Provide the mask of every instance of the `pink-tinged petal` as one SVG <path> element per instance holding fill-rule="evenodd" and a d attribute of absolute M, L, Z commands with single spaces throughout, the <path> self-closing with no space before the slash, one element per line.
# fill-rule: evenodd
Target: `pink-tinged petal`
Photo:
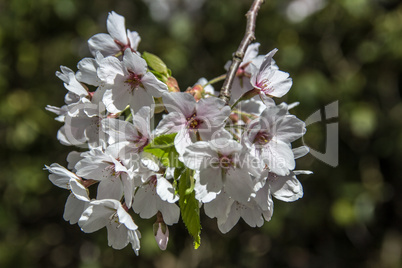
<path fill-rule="evenodd" d="M 130 177 L 126 174 L 121 174 L 122 181 L 123 185 L 124 199 L 127 207 L 130 208 L 131 208 L 132 203 L 133 199 L 134 187 L 134 179 Z"/>
<path fill-rule="evenodd" d="M 190 131 L 186 128 L 183 128 L 179 130 L 175 138 L 174 143 L 176 149 L 179 154 L 179 155 L 183 155 L 186 150 L 187 147 L 192 144 L 196 141 L 196 140 L 195 136 L 194 138 L 192 137 L 196 135 L 191 135 L 194 133 L 188 132 Z"/>
<path fill-rule="evenodd" d="M 139 188 L 138 189 L 134 197 L 134 201 L 132 207 L 135 212 L 140 215 L 141 218 L 148 219 L 154 216 L 157 212 L 158 211 L 156 201 L 157 201 L 155 197 L 157 196 L 154 185 L 146 184 Z"/>
<path fill-rule="evenodd" d="M 109 222 L 109 218 L 114 212 L 108 208 L 105 207 L 100 205 L 95 205 L 91 204 L 93 202 L 91 202 L 89 206 L 82 214 L 78 222 L 79 226 L 80 226 L 82 231 L 86 233 L 91 233 L 96 231 L 106 226 Z"/>
<path fill-rule="evenodd" d="M 112 89 L 106 90 L 102 100 L 107 110 L 112 113 L 118 113 L 122 111 L 126 108 L 129 103 L 131 95 L 128 88 L 114 88 Z"/>
<path fill-rule="evenodd" d="M 157 180 L 156 192 L 162 200 L 167 202 L 170 203 L 174 203 L 179 200 L 179 196 L 177 195 L 175 195 L 175 190 L 172 185 L 167 179 L 163 177 L 159 177 Z"/>
<path fill-rule="evenodd" d="M 273 207 L 272 205 L 272 209 L 265 211 L 263 211 L 263 216 L 266 221 L 270 221 L 272 217 L 273 213 Z"/>
<path fill-rule="evenodd" d="M 294 148 L 292 150 L 294 155 L 294 159 L 297 159 L 302 157 L 308 154 L 310 150 L 309 147 L 305 146 L 300 146 L 302 147 Z"/>
<path fill-rule="evenodd" d="M 242 203 L 246 203 L 254 193 L 254 184 L 248 172 L 243 169 L 237 169 L 235 170 L 229 170 L 227 175 L 226 173 L 226 178 L 224 188 L 227 194 L 233 199 L 238 201 Z"/>
<path fill-rule="evenodd" d="M 278 175 L 283 176 L 288 175 L 290 171 L 295 168 L 295 162 L 293 153 L 289 145 L 279 140 L 273 140 L 266 145 L 262 150 L 262 161 L 267 164 L 270 171 Z"/>
<path fill-rule="evenodd" d="M 247 204 L 243 205 L 241 211 L 240 209 L 240 214 L 243 219 L 249 226 L 254 227 L 260 227 L 264 224 L 264 219 L 261 213 L 263 213 L 262 212 L 254 202 L 248 202 Z"/>
<path fill-rule="evenodd" d="M 84 159 L 78 162 L 76 166 L 77 171 L 77 175 L 86 179 L 91 179 L 100 181 L 103 180 L 107 180 L 111 178 L 112 174 L 112 170 L 110 169 L 110 165 L 109 163 L 101 162 L 94 163 L 94 160 L 90 158 L 84 158 Z"/>
<path fill-rule="evenodd" d="M 127 29 L 127 38 L 129 39 L 131 46 L 132 49 L 137 50 L 138 48 L 139 42 L 140 44 L 141 39 L 139 35 L 136 31 L 132 31 L 132 32 Z"/>
<path fill-rule="evenodd" d="M 217 195 L 215 199 L 208 203 L 204 204 L 204 209 L 205 213 L 208 217 L 213 218 L 215 217 L 224 221 L 226 220 L 230 211 L 230 209 L 234 201 L 233 199 L 230 199 L 226 193 L 222 191 Z"/>
<path fill-rule="evenodd" d="M 127 42 L 127 39 L 125 25 L 125 18 L 122 16 L 113 11 L 109 13 L 107 20 L 107 29 L 109 33 L 112 38 L 119 41 L 124 44 L 128 43 Z"/>
<path fill-rule="evenodd" d="M 90 49 L 91 54 L 95 56 L 97 52 L 100 52 L 104 57 L 114 55 L 120 52 L 120 48 L 115 42 L 113 38 L 108 34 L 103 33 L 99 33 L 91 37 L 88 41 L 89 51 Z"/>
<path fill-rule="evenodd" d="M 112 221 L 105 227 L 107 228 L 108 242 L 108 246 L 118 250 L 122 249 L 128 245 L 129 241 L 127 233 L 128 231 L 126 227 L 124 226 L 119 225 L 119 223 L 114 221 Z"/>
<path fill-rule="evenodd" d="M 192 116 L 196 111 L 196 102 L 194 98 L 191 94 L 182 92 L 172 92 L 170 93 L 165 93 L 162 98 L 165 106 L 169 113 L 173 112 L 177 112 L 181 113 L 187 118 Z"/>
<path fill-rule="evenodd" d="M 247 63 L 254 59 L 258 54 L 260 43 L 253 43 L 248 46 L 243 59 L 242 63 Z"/>
<path fill-rule="evenodd" d="M 76 77 L 78 81 L 91 85 L 98 86 L 101 84 L 101 81 L 97 75 L 97 69 L 99 66 L 95 59 L 91 58 L 84 58 L 79 62 L 77 67 L 79 69 L 76 74 Z"/>
<path fill-rule="evenodd" d="M 203 203 L 207 203 L 210 202 L 216 198 L 217 194 L 218 193 L 208 191 L 206 187 L 206 185 L 202 185 L 200 182 L 199 177 L 199 172 L 196 172 L 194 176 L 195 182 L 194 190 L 195 192 L 195 198 L 199 201 Z"/>
<path fill-rule="evenodd" d="M 82 84 L 78 82 L 75 76 L 75 73 L 69 68 L 64 66 L 60 66 L 62 73 L 57 71 L 56 74 L 59 78 L 65 82 L 64 85 L 66 89 L 75 94 L 81 97 L 81 98 L 87 96 L 88 94 L 87 90 L 84 88 Z"/>
<path fill-rule="evenodd" d="M 180 131 L 181 129 L 185 128 L 186 122 L 187 122 L 185 117 L 180 113 L 176 112 L 172 112 L 163 117 L 163 118 L 159 123 L 155 131 L 155 135 L 158 136 L 163 134 L 176 133 Z"/>
<path fill-rule="evenodd" d="M 292 115 L 287 115 L 281 122 L 276 132 L 276 137 L 281 140 L 288 143 L 292 142 L 296 140 L 304 135 L 306 131 L 305 124 L 304 122 Z"/>
<path fill-rule="evenodd" d="M 267 91 L 266 95 L 267 94 L 278 98 L 284 96 L 290 89 L 292 85 L 292 80 L 293 79 L 289 78 L 289 74 L 285 72 L 277 70 L 272 78 L 271 77 L 272 90 Z"/>
<path fill-rule="evenodd" d="M 64 211 L 63 216 L 64 220 L 68 221 L 71 224 L 76 224 L 81 216 L 81 215 L 88 205 L 89 203 L 78 199 L 71 193 L 68 197 L 66 202 Z"/>
<path fill-rule="evenodd" d="M 158 98 L 162 96 L 166 91 L 167 94 L 168 90 L 167 85 L 156 78 L 151 72 L 147 72 L 142 78 L 141 81 L 144 87 L 149 94 L 153 96 Z"/>
<path fill-rule="evenodd" d="M 204 125 L 211 128 L 223 125 L 225 120 L 227 119 L 230 114 L 230 106 L 224 106 L 224 102 L 220 99 L 216 98 L 207 98 L 205 99 L 201 99 L 196 105 L 197 117 L 203 121 L 202 125 Z M 200 126 L 203 127 L 205 126 Z"/>
<path fill-rule="evenodd" d="M 257 191 L 256 196 L 254 199 L 254 200 L 260 207 L 263 211 L 266 211 L 272 208 L 273 203 L 272 201 L 272 197 L 270 200 L 271 193 L 269 185 L 269 183 L 265 183 L 265 184 L 261 189 Z"/>
<path fill-rule="evenodd" d="M 68 165 L 68 169 L 75 171 L 75 167 L 76 163 L 78 163 L 81 159 L 82 161 L 81 152 L 75 151 L 71 151 L 68 155 L 66 161 L 67 159 Z"/>
<path fill-rule="evenodd" d="M 231 139 L 221 138 L 217 139 L 216 139 L 209 142 L 211 147 L 213 150 L 218 152 L 222 155 L 228 156 L 229 155 L 239 153 L 242 149 L 242 145 L 236 141 Z"/>
<path fill-rule="evenodd" d="M 210 143 L 201 141 L 193 144 L 187 147 L 187 149 L 184 153 L 183 158 L 184 164 L 189 168 L 195 170 L 200 170 L 200 168 L 202 168 L 201 164 L 203 163 L 204 159 L 208 159 L 212 158 L 219 159 L 217 153 L 211 149 L 209 144 Z"/>
<path fill-rule="evenodd" d="M 131 96 L 130 101 L 130 108 L 136 113 L 143 107 L 153 107 L 153 106 L 155 102 L 152 96 L 147 93 L 142 87 L 140 87 L 136 89 L 135 88 L 133 96 Z"/>
<path fill-rule="evenodd" d="M 130 49 L 126 49 L 124 53 L 123 62 L 126 68 L 130 71 L 137 75 L 143 75 L 146 73 L 147 67 L 146 61 L 142 58 L 136 53 L 131 51 Z"/>
<path fill-rule="evenodd" d="M 101 80 L 110 85 L 114 85 L 115 83 L 116 76 L 120 75 L 121 76 L 125 76 L 125 72 L 124 67 L 121 61 L 115 57 L 111 56 L 104 58 L 101 62 L 97 72 L 98 75 Z M 121 80 L 125 80 L 122 77 Z"/>
<path fill-rule="evenodd" d="M 278 176 L 271 174 L 268 178 L 269 185 L 273 196 L 278 199 L 287 202 L 292 202 L 297 200 L 303 196 L 303 189 L 301 184 L 295 175 L 283 176 Z"/>
<path fill-rule="evenodd" d="M 171 225 L 178 223 L 180 216 L 180 209 L 177 205 L 173 203 L 169 203 L 161 201 L 159 201 L 159 210 L 162 214 L 164 221 L 166 224 Z"/>
<path fill-rule="evenodd" d="M 143 137 L 145 137 L 149 138 L 151 134 L 150 125 L 150 120 L 153 116 L 153 112 L 151 108 L 148 106 L 143 106 L 133 117 L 133 124 L 135 128 L 138 132 L 142 134 Z"/>
<path fill-rule="evenodd" d="M 219 193 L 222 189 L 223 185 L 222 176 L 222 171 L 220 167 L 207 167 L 200 170 L 200 184 L 205 185 L 208 192 L 210 192 Z"/>
<path fill-rule="evenodd" d="M 268 76 L 271 71 L 273 59 L 274 54 L 275 55 L 278 50 L 278 49 L 275 48 L 265 55 L 264 60 L 261 65 L 260 68 L 260 75 L 266 76 L 267 74 Z"/>
<path fill-rule="evenodd" d="M 125 225 L 128 229 L 133 230 L 137 230 L 138 228 L 138 227 L 134 222 L 131 216 L 126 211 L 122 206 L 121 203 L 116 200 L 116 201 L 118 204 L 117 213 L 119 220 L 119 222 Z"/>
<path fill-rule="evenodd" d="M 313 174 L 313 172 L 308 170 L 294 170 L 293 173 L 295 175 L 309 175 Z"/>
<path fill-rule="evenodd" d="M 61 188 L 68 189 L 70 189 L 70 181 L 71 179 L 75 179 L 79 180 L 79 179 L 75 174 L 68 170 L 64 167 L 56 163 L 54 163 L 49 166 L 45 166 L 46 169 L 51 173 L 49 176 L 49 180 L 55 185 Z"/>
<path fill-rule="evenodd" d="M 113 140 L 113 144 L 114 143 L 130 140 L 133 138 L 137 137 L 138 135 L 137 129 L 130 123 L 126 121 L 112 118 L 107 118 L 103 120 L 102 121 L 102 130 L 108 134 Z"/>
<path fill-rule="evenodd" d="M 238 202 L 234 202 L 231 207 L 227 217 L 225 218 L 219 218 L 218 216 L 218 226 L 219 230 L 223 233 L 227 233 L 228 232 L 236 225 L 240 218 L 240 213 L 235 209 L 232 207 L 237 205 L 236 203 Z"/>
<path fill-rule="evenodd" d="M 97 191 L 97 199 L 114 199 L 119 200 L 122 198 L 123 194 L 123 186 L 121 181 L 120 178 L 111 177 L 113 178 L 109 179 L 103 180 L 99 183 Z"/>
<path fill-rule="evenodd" d="M 132 245 L 132 248 L 137 256 L 138 256 L 140 248 L 140 244 L 139 239 L 141 236 L 140 232 L 138 230 L 132 231 L 134 230 L 128 230 L 128 237 L 129 241 Z"/>
<path fill-rule="evenodd" d="M 80 200 L 83 201 L 89 202 L 90 201 L 88 193 L 88 189 L 81 184 L 79 180 L 75 179 L 70 179 L 70 188 L 75 197 Z"/>

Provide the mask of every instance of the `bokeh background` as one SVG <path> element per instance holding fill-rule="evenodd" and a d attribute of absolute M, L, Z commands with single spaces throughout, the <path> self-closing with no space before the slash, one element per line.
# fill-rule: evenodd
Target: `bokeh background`
<path fill-rule="evenodd" d="M 279 51 L 274 58 L 282 70 L 289 72 L 295 84 L 283 101 L 301 103 L 292 112 L 304 120 L 314 112 L 335 101 L 339 101 L 339 117 L 309 126 L 304 141 L 315 150 L 325 152 L 326 123 L 339 123 L 339 165 L 333 168 L 309 155 L 297 161 L 297 168 L 312 170 L 315 174 L 300 177 L 306 195 L 295 203 L 276 201 L 273 219 L 260 228 L 251 228 L 242 221 L 228 234 L 222 235 L 216 227 L 216 220 L 202 215 L 202 245 L 197 251 L 193 249 L 191 240 L 182 223 L 170 228 L 170 241 L 167 251 L 159 251 L 152 234 L 153 220 L 136 220 L 142 233 L 140 257 L 135 256 L 130 247 L 117 251 L 107 246 L 106 229 L 89 235 L 82 233 L 77 225 L 70 225 L 61 218 L 68 192 L 51 185 L 43 166 L 56 162 L 65 165 L 67 153 L 73 149 L 59 144 L 55 136 L 61 124 L 53 119 L 54 115 L 44 109 L 47 104 L 61 106 L 66 89 L 54 74 L 62 64 L 76 70 L 76 64 L 82 58 L 90 55 L 86 41 L 94 34 L 106 31 L 106 16 L 112 10 L 126 17 L 127 28 L 137 31 L 143 39 L 138 49 L 159 55 L 172 70 L 183 91 L 201 77 L 212 78 L 224 73 L 223 66 L 237 47 L 244 34 L 246 12 L 252 0 L 130 0 L 102 0 L 92 1 L 70 0 L 0 0 L 0 267 L 214 267 L 289 267 L 293 268 L 330 267 L 402 268 L 402 115 L 401 92 L 402 52 L 402 5 L 396 0 L 269 0 L 263 5 L 257 20 L 256 38 L 261 44 L 260 53 L 264 54 L 276 47 Z"/>

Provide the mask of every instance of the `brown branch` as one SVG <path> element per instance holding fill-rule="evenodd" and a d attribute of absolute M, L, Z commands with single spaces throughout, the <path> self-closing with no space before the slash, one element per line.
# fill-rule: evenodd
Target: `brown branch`
<path fill-rule="evenodd" d="M 247 20 L 246 30 L 245 35 L 242 40 L 237 50 L 233 55 L 232 62 L 227 73 L 227 76 L 221 89 L 219 97 L 220 98 L 225 101 L 228 106 L 230 100 L 231 94 L 231 87 L 237 71 L 244 57 L 247 48 L 251 42 L 255 40 L 255 28 L 257 15 L 261 5 L 266 1 L 264 0 L 254 0 L 254 1 L 250 9 L 246 14 Z"/>

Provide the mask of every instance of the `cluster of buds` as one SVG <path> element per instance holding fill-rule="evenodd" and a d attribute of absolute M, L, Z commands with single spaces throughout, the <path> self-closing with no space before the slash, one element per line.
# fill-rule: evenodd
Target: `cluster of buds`
<path fill-rule="evenodd" d="M 177 223 L 181 217 L 194 241 L 196 249 L 200 244 L 200 208 L 204 210 L 206 215 L 217 220 L 218 229 L 223 233 L 230 231 L 241 218 L 251 227 L 262 226 L 264 222 L 270 220 L 273 213 L 273 197 L 287 202 L 299 199 L 303 194 L 302 186 L 296 176 L 310 171 L 295 171 L 295 160 L 309 152 L 306 146 L 292 149 L 291 143 L 305 134 L 305 123 L 288 112 L 295 105 L 275 104 L 274 98 L 283 96 L 290 90 L 292 83 L 288 73 L 279 70 L 273 59 L 276 49 L 265 55 L 258 55 L 259 43 L 254 43 L 249 46 L 231 87 L 232 97 L 229 104 L 218 98 L 212 84 L 223 79 L 223 75 L 209 81 L 203 77 L 185 92 L 180 92 L 178 83 L 163 61 L 153 54 L 137 51 L 140 40 L 139 34 L 125 29 L 125 18 L 111 11 L 107 20 L 108 34 L 96 34 L 87 41 L 94 58 L 85 58 L 80 61 L 76 72 L 64 66 L 55 74 L 62 80 L 67 91 L 63 107 L 47 106 L 47 110 L 57 114 L 56 120 L 64 123 L 56 135 L 63 145 L 80 147 L 81 151 L 72 151 L 67 158 L 67 168 L 55 163 L 45 167 L 50 172 L 49 179 L 54 185 L 71 191 L 64 209 L 64 219 L 72 224 L 78 223 L 83 232 L 89 233 L 107 227 L 109 245 L 118 250 L 130 244 L 137 255 L 140 248 L 140 232 L 132 217 L 134 213 L 145 219 L 155 217 L 154 232 L 157 243 L 162 250 L 166 249 L 169 236 L 169 227 Z M 153 115 L 157 113 L 163 113 L 158 122 Z"/>

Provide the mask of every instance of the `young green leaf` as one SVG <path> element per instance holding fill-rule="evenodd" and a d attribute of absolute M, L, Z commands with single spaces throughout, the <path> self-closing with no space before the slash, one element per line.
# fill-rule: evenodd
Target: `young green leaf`
<path fill-rule="evenodd" d="M 157 137 L 150 143 L 144 148 L 144 152 L 150 153 L 157 157 L 161 161 L 164 166 L 169 167 L 182 167 L 183 163 L 178 160 L 179 154 L 178 154 L 174 145 L 174 139 L 177 133 L 173 133 L 171 134 L 162 135 Z"/>
<path fill-rule="evenodd" d="M 194 183 L 194 179 L 193 175 L 194 171 L 187 168 L 182 174 L 179 181 L 179 197 L 180 195 L 179 203 L 181 214 L 182 219 L 190 234 L 194 240 L 194 246 L 196 250 L 200 245 L 200 236 L 201 228 L 199 210 L 199 204 L 195 197 L 195 193 L 193 189 L 190 193 L 189 189 L 193 188 Z"/>

